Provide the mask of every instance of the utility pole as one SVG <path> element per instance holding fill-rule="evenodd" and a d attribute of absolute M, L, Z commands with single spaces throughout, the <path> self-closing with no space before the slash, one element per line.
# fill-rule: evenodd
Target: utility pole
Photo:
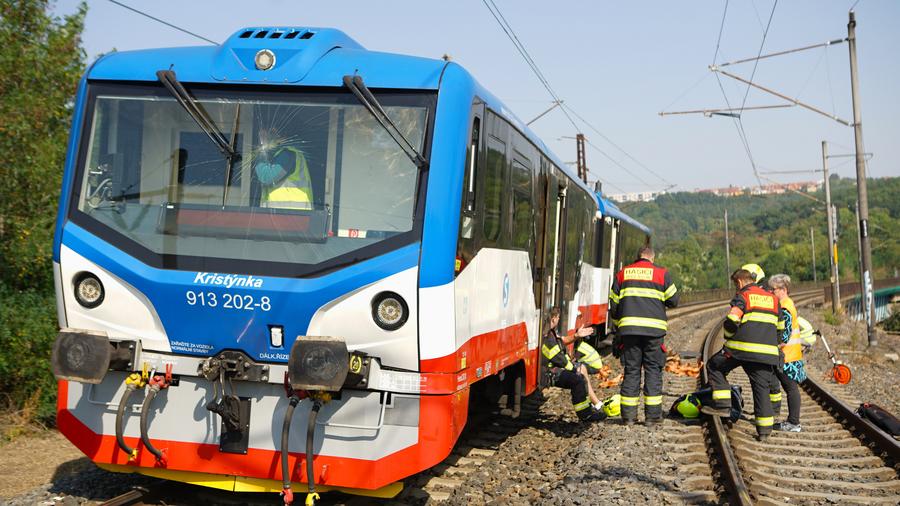
<path fill-rule="evenodd" d="M 826 201 L 826 210 L 828 230 L 828 246 L 831 271 L 831 280 L 832 312 L 836 315 L 841 312 L 838 265 L 838 259 L 835 224 L 837 216 L 831 203 L 830 180 L 828 168 L 827 142 L 822 140 L 823 177 L 824 175 L 824 189 Z"/>
<path fill-rule="evenodd" d="M 816 264 L 815 249 L 814 232 L 814 228 L 810 227 L 811 250 L 812 252 L 812 267 L 813 271 L 814 283 L 817 283 L 817 275 Z"/>
<path fill-rule="evenodd" d="M 861 264 L 861 293 L 867 328 L 869 347 L 877 345 L 877 339 L 874 327 L 874 302 L 871 247 L 868 232 L 868 207 L 865 164 L 860 106 L 855 32 L 856 24 L 854 11 L 849 11 L 848 40 L 850 63 L 852 99 L 853 111 L 853 121 L 855 140 L 857 183 L 859 218 L 858 217 Z"/>
<path fill-rule="evenodd" d="M 728 218 L 727 207 L 724 212 L 725 230 L 725 242 L 726 264 L 726 287 L 730 286 L 731 280 L 731 273 L 732 273 L 730 265 L 730 248 L 729 239 L 728 222 Z"/>
<path fill-rule="evenodd" d="M 587 171 L 585 153 L 585 136 L 581 133 L 576 134 L 577 158 L 577 166 L 578 176 L 587 184 Z"/>

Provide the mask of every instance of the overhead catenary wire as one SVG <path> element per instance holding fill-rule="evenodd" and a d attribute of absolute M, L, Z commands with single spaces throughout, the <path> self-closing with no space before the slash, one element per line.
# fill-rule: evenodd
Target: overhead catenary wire
<path fill-rule="evenodd" d="M 577 132 L 582 132 L 572 117 L 574 115 L 585 125 L 604 139 L 631 160 L 661 180 L 671 188 L 675 186 L 650 169 L 625 150 L 619 146 L 588 122 L 571 107 L 563 101 L 550 84 L 546 77 L 525 47 L 514 30 L 493 0 L 482 0 L 483 3 L 535 75 L 552 98 L 555 104 L 559 104 L 560 109 Z M 646 183 L 650 187 L 654 186 Z"/>
<path fill-rule="evenodd" d="M 778 0 L 775 0 L 764 32 L 758 53 L 757 58 L 754 62 L 754 66 L 749 81 L 752 83 L 754 77 L 757 70 L 759 61 L 764 47 L 768 32 L 771 25 L 778 2 Z M 750 83 L 748 85 L 744 95 L 741 106 L 741 111 L 742 113 L 750 91 Z"/>
<path fill-rule="evenodd" d="M 503 31 L 513 44 L 516 49 L 534 73 L 543 86 L 556 102 L 562 102 L 562 100 L 554 90 L 545 76 L 519 39 L 512 27 L 508 23 L 500 10 L 496 5 L 493 0 L 481 0 L 500 26 Z M 565 109 L 561 108 L 564 114 L 572 125 L 575 130 L 579 131 L 577 124 Z"/>
<path fill-rule="evenodd" d="M 130 6 L 116 0 L 108 0 L 109 2 L 131 11 L 147 18 L 194 37 L 214 45 L 219 45 L 219 43 L 203 36 L 156 17 Z"/>
<path fill-rule="evenodd" d="M 566 104 L 562 104 L 562 108 L 567 108 L 570 112 L 590 129 L 623 154 L 632 161 L 667 185 L 667 189 L 672 188 L 677 185 L 672 183 L 654 171 L 638 160 L 627 151 L 614 142 L 591 123 Z M 618 162 L 614 162 L 618 165 L 621 166 Z"/>

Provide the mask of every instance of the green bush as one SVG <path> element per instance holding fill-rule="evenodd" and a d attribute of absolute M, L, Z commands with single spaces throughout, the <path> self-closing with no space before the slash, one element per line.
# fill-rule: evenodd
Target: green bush
<path fill-rule="evenodd" d="M 834 313 L 831 309 L 823 310 L 823 318 L 826 323 L 833 326 L 839 326 L 843 320 L 842 315 Z"/>
<path fill-rule="evenodd" d="M 883 322 L 883 326 L 884 330 L 894 332 L 900 332 L 900 311 L 895 311 L 888 319 Z"/>
<path fill-rule="evenodd" d="M 56 383 L 51 371 L 49 359 L 58 324 L 56 315 L 55 298 L 53 294 L 31 290 L 27 291 L 17 291 L 0 284 L 0 390 L 6 397 L 5 401 L 13 410 L 24 410 L 36 421 L 46 424 L 53 424 L 55 415 Z"/>

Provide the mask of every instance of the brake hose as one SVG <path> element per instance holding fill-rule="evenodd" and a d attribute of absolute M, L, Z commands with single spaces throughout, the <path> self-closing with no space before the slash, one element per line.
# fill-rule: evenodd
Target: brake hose
<path fill-rule="evenodd" d="M 317 415 L 322 405 L 322 401 L 317 397 L 314 401 L 309 417 L 306 441 L 306 460 L 308 487 L 308 492 L 306 500 L 306 505 L 313 505 L 315 500 L 320 497 L 315 491 L 314 466 L 313 458 L 314 438 Z"/>
<path fill-rule="evenodd" d="M 128 460 L 131 461 L 135 460 L 137 456 L 137 450 L 131 447 L 125 442 L 123 434 L 124 432 L 124 416 L 128 400 L 137 387 L 132 384 L 128 384 L 118 406 L 115 425 L 116 433 L 116 440 L 120 449 L 128 455 Z"/>
<path fill-rule="evenodd" d="M 293 503 L 293 494 L 291 488 L 291 474 L 288 463 L 289 438 L 289 434 L 292 417 L 296 407 L 300 401 L 298 397 L 292 395 L 289 400 L 289 404 L 286 409 L 283 423 L 281 439 L 281 463 L 283 483 L 283 492 L 284 504 L 289 505 Z"/>
<path fill-rule="evenodd" d="M 168 387 L 170 383 L 171 371 L 171 365 L 167 364 L 167 369 L 166 376 L 160 375 L 156 375 L 151 378 L 149 388 L 146 396 L 143 402 L 140 420 L 140 425 L 141 439 L 144 445 L 154 456 L 157 462 L 164 466 L 166 465 L 166 459 L 165 452 L 154 447 L 149 438 L 148 433 L 148 417 L 151 403 L 160 390 Z"/>

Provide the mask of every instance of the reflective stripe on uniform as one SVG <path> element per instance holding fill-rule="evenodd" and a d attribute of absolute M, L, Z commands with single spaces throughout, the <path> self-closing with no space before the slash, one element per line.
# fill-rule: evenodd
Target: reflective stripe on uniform
<path fill-rule="evenodd" d="M 726 400 L 731 398 L 731 389 L 726 389 L 724 390 L 713 390 L 712 396 L 714 400 Z"/>
<path fill-rule="evenodd" d="M 546 345 L 542 345 L 542 353 L 547 359 L 551 359 L 557 355 L 561 350 L 558 344 L 549 349 Z"/>
<path fill-rule="evenodd" d="M 644 401 L 645 405 L 650 406 L 660 405 L 662 402 L 662 397 L 661 395 L 659 396 L 646 396 L 644 397 Z"/>
<path fill-rule="evenodd" d="M 731 313 L 729 313 L 726 318 L 736 323 L 740 323 L 740 318 L 738 315 Z"/>
<path fill-rule="evenodd" d="M 658 300 L 664 300 L 664 294 L 662 291 L 650 288 L 630 287 L 622 289 L 619 295 L 619 299 L 626 297 L 639 297 L 650 298 Z"/>
<path fill-rule="evenodd" d="M 780 391 L 779 393 L 775 394 L 769 394 L 770 400 L 772 402 L 781 402 L 782 400 L 782 395 Z"/>
<path fill-rule="evenodd" d="M 774 425 L 774 417 L 757 417 L 756 420 L 756 425 L 759 427 L 769 427 Z"/>
<path fill-rule="evenodd" d="M 749 312 L 744 314 L 743 318 L 741 319 L 741 323 L 745 323 L 749 321 L 759 322 L 777 325 L 780 319 L 775 315 L 757 312 Z M 783 329 L 783 323 L 782 326 Z"/>
<path fill-rule="evenodd" d="M 637 406 L 639 402 L 639 397 L 633 397 L 621 396 L 621 400 L 620 402 L 622 406 Z"/>
<path fill-rule="evenodd" d="M 579 361 L 595 369 L 600 369 L 603 365 L 601 357 L 597 350 L 583 341 L 578 344 L 577 351 L 583 355 L 579 360 Z"/>
<path fill-rule="evenodd" d="M 615 293 L 614 291 L 610 291 L 609 295 L 609 299 L 617 304 L 620 300 L 620 298 L 619 294 Z"/>
<path fill-rule="evenodd" d="M 777 356 L 779 353 L 778 347 L 774 345 L 762 344 L 730 340 L 726 340 L 724 346 L 733 350 Z"/>
<path fill-rule="evenodd" d="M 574 405 L 574 410 L 577 412 L 588 408 L 592 405 L 591 404 L 589 399 L 585 399 L 584 401 Z"/>
<path fill-rule="evenodd" d="M 667 330 L 667 322 L 664 320 L 642 317 L 624 317 L 615 321 L 616 326 L 620 328 L 628 326 L 650 327 L 663 330 Z"/>
<path fill-rule="evenodd" d="M 677 288 L 673 283 L 664 293 L 664 300 L 667 300 L 674 296 L 677 292 Z"/>
<path fill-rule="evenodd" d="M 308 210 L 312 209 L 312 187 L 307 162 L 305 156 L 301 150 L 290 146 L 286 146 L 276 152 L 273 158 L 285 151 L 293 153 L 295 158 L 295 165 L 285 180 L 281 182 L 279 186 L 271 189 L 264 196 L 266 207 L 271 208 L 294 209 Z"/>

